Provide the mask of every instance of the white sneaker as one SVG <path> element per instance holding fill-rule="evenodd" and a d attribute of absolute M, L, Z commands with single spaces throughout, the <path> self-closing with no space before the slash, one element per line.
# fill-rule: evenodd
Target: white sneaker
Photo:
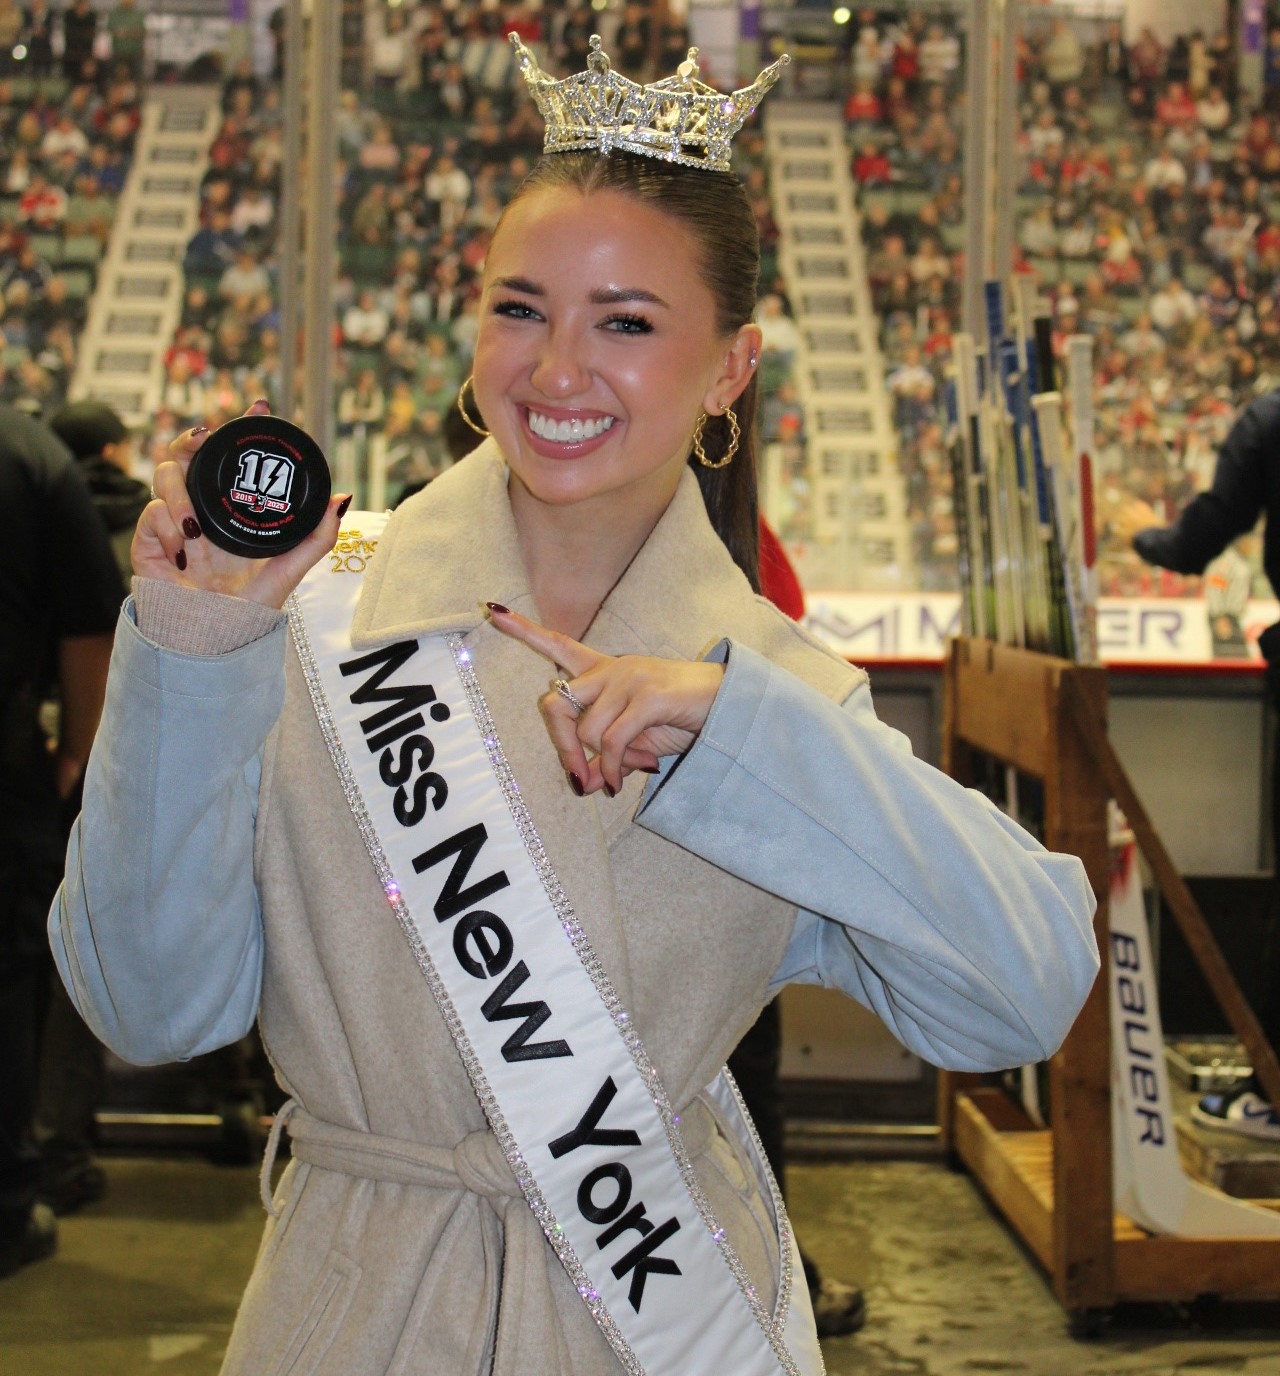
<path fill-rule="evenodd" d="M 1280 1114 L 1275 1107 L 1251 1088 L 1235 1088 L 1228 1091 L 1211 1093 L 1204 1096 L 1191 1109 L 1192 1120 L 1204 1127 L 1233 1132 L 1261 1140 L 1280 1141 Z"/>

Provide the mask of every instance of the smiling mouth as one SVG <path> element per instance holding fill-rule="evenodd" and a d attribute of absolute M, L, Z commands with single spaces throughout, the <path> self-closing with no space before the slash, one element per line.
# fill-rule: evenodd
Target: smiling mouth
<path fill-rule="evenodd" d="M 615 422 L 615 417 L 609 416 L 588 419 L 576 418 L 558 421 L 528 408 L 526 413 L 529 427 L 534 434 L 545 440 L 558 443 L 580 443 L 597 438 L 611 429 Z"/>

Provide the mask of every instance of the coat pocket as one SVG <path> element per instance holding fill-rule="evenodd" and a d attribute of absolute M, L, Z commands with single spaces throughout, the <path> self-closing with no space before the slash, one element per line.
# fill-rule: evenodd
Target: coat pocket
<path fill-rule="evenodd" d="M 307 1305 L 281 1357 L 272 1370 L 272 1376 L 312 1376 L 334 1341 L 350 1304 L 363 1268 L 341 1253 L 332 1250 L 328 1255 L 309 1297 Z"/>

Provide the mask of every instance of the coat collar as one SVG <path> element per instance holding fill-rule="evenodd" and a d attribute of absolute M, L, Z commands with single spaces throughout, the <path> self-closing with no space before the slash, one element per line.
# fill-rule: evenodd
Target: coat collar
<path fill-rule="evenodd" d="M 352 643 L 356 649 L 395 639 L 473 631 L 485 618 L 484 603 L 493 600 L 532 616 L 537 615 L 521 556 L 506 486 L 507 471 L 495 442 L 491 438 L 394 513 L 381 536 L 379 556 L 371 564 L 353 622 Z M 733 633 L 731 609 L 753 602 L 750 587 L 710 525 L 696 477 L 687 470 L 667 511 L 600 610 L 587 642 L 610 653 L 645 651 L 689 657 L 700 655 L 720 636 Z"/>

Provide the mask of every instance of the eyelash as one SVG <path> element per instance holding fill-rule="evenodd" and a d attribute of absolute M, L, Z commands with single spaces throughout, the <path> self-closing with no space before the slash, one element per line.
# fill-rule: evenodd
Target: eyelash
<path fill-rule="evenodd" d="M 651 333 L 653 329 L 652 324 L 642 316 L 626 313 L 617 313 L 606 318 L 603 324 L 611 327 L 615 325 L 625 327 L 614 331 L 618 333 L 642 335 Z"/>
<path fill-rule="evenodd" d="M 535 308 L 523 302 L 513 299 L 496 302 L 493 307 L 493 314 L 523 319 L 538 318 L 538 313 Z"/>
<path fill-rule="evenodd" d="M 616 313 L 607 317 L 601 322 L 602 326 L 612 328 L 614 333 L 637 335 L 645 335 L 653 332 L 653 325 L 645 317 L 630 313 Z M 497 301 L 492 308 L 493 314 L 515 319 L 542 319 L 539 313 L 533 306 L 515 299 Z"/>

